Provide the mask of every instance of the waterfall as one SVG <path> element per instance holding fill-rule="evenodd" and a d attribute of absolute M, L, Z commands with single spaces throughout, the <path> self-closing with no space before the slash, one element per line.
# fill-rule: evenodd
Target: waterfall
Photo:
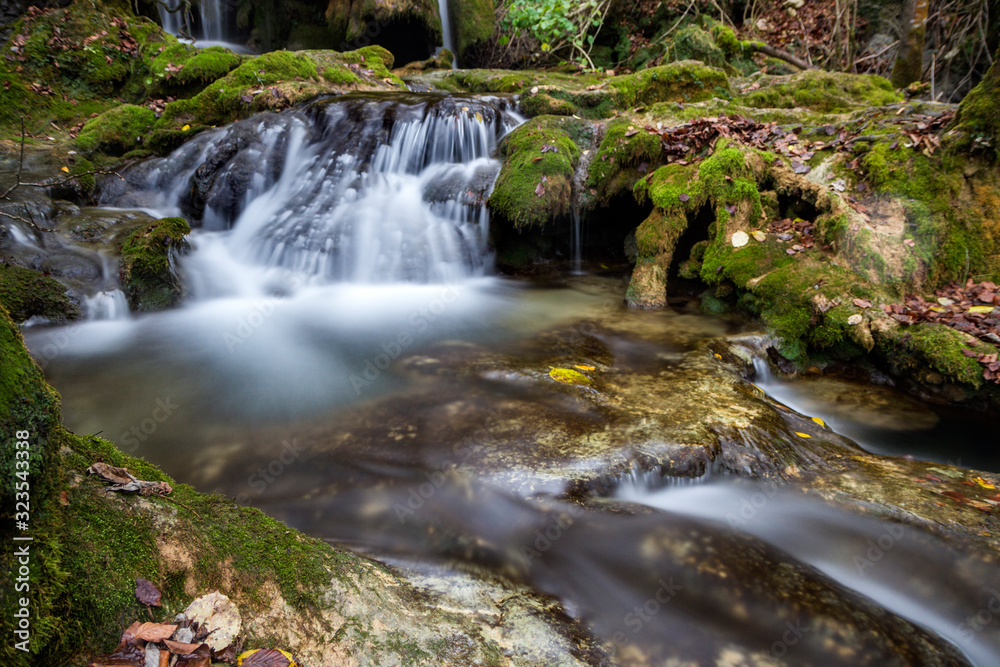
<path fill-rule="evenodd" d="M 449 11 L 448 0 L 438 0 L 440 17 L 442 26 L 442 42 L 443 48 L 449 49 L 453 55 L 452 67 L 457 67 L 458 54 L 453 34 L 450 12 Z"/>
<path fill-rule="evenodd" d="M 226 8 L 225 0 L 196 0 L 200 19 L 200 31 L 193 30 L 187 19 L 183 10 L 179 10 L 183 0 L 163 0 L 157 4 L 163 30 L 175 36 L 179 36 L 182 31 L 199 40 L 217 43 L 223 41 L 225 37 Z"/>
<path fill-rule="evenodd" d="M 204 231 L 195 237 L 196 250 L 187 262 L 194 296 L 245 292 L 247 284 L 264 279 L 260 268 L 283 270 L 311 283 L 441 283 L 481 275 L 489 268 L 487 199 L 501 165 L 491 157 L 499 138 L 522 121 L 507 100 L 426 95 L 370 95 L 365 97 L 347 96 L 317 102 L 304 109 L 266 114 L 199 136 L 170 155 L 129 173 L 129 180 L 144 190 L 144 200 L 158 196 L 158 215 L 183 215 Z M 129 206 L 136 192 L 104 202 Z"/>

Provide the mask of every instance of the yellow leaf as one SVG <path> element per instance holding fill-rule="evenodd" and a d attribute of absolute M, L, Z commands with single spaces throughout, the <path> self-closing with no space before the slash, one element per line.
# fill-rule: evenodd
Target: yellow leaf
<path fill-rule="evenodd" d="M 800 432 L 796 432 L 796 436 L 797 435 L 803 438 L 811 438 L 812 436 L 808 434 Z"/>
<path fill-rule="evenodd" d="M 826 424 L 821 418 L 815 417 L 811 420 L 823 427 L 826 427 Z"/>
<path fill-rule="evenodd" d="M 64 165 L 61 169 L 61 171 L 68 173 L 69 172 L 69 168 L 65 166 Z"/>
<path fill-rule="evenodd" d="M 766 234 L 760 230 L 756 230 L 752 232 L 753 238 L 759 242 L 765 242 L 767 238 Z"/>
<path fill-rule="evenodd" d="M 592 371 L 596 369 L 594 366 L 584 365 L 574 365 L 574 368 L 585 371 Z"/>
<path fill-rule="evenodd" d="M 191 126 L 189 124 L 185 124 L 181 129 L 181 131 L 187 131 L 189 130 Z"/>
<path fill-rule="evenodd" d="M 562 368 L 554 368 L 549 372 L 549 376 L 554 380 L 563 384 L 580 385 L 590 385 L 590 380 L 584 375 L 575 370 Z"/>
<path fill-rule="evenodd" d="M 980 477 L 975 477 L 974 480 L 977 484 L 986 489 L 990 489 L 991 490 L 997 488 L 986 480 Z"/>
<path fill-rule="evenodd" d="M 995 308 L 992 306 L 971 306 L 968 312 L 973 313 L 990 313 Z"/>
<path fill-rule="evenodd" d="M 723 358 L 721 354 L 716 353 L 715 352 L 714 357 L 720 360 Z"/>
<path fill-rule="evenodd" d="M 550 45 L 547 43 L 543 43 L 541 46 L 541 51 L 546 52 L 550 50 Z"/>
<path fill-rule="evenodd" d="M 266 650 L 260 649 L 255 649 L 244 652 L 237 657 L 237 666 L 242 667 L 251 656 L 252 656 Z M 287 667 L 297 667 L 297 663 L 295 663 L 292 654 L 280 649 L 269 649 L 268 651 L 279 653 L 287 659 Z M 268 657 L 270 658 L 266 664 L 272 665 L 276 665 L 280 663 L 273 661 L 278 658 L 272 654 Z"/>

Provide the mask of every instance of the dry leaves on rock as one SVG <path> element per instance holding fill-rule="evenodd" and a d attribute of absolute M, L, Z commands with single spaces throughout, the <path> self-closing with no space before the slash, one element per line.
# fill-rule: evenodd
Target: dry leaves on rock
<path fill-rule="evenodd" d="M 991 346 L 1000 346 L 1000 290 L 996 284 L 990 281 L 974 283 L 970 278 L 963 287 L 953 283 L 935 292 L 935 300 L 929 301 L 921 296 L 907 295 L 904 304 L 884 305 L 883 309 L 891 318 L 906 326 L 922 322 L 941 324 L 968 334 Z M 1000 384 L 1000 363 L 996 349 L 992 347 L 962 350 L 966 357 L 977 359 L 984 367 L 983 378 Z M 969 347 L 979 347 L 978 343 L 970 343 Z"/>
<path fill-rule="evenodd" d="M 155 495 L 167 495 L 172 492 L 172 487 L 165 482 L 154 482 L 139 480 L 131 475 L 126 469 L 99 462 L 86 469 L 88 473 L 97 475 L 107 482 L 111 484 L 110 491 L 137 492 L 144 496 Z"/>
<path fill-rule="evenodd" d="M 161 593 L 157 587 L 151 582 L 143 578 L 137 578 L 135 594 L 138 601 L 143 604 L 157 607 L 161 606 Z"/>

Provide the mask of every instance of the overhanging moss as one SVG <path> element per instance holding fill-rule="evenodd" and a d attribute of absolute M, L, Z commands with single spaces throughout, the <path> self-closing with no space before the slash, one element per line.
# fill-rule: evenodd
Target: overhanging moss
<path fill-rule="evenodd" d="M 575 120 L 544 116 L 532 120 L 516 129 L 501 142 L 499 152 L 504 161 L 493 192 L 488 201 L 491 211 L 512 223 L 515 228 L 543 226 L 555 217 L 569 215 L 573 194 L 573 178 L 581 152 L 571 136 Z"/>

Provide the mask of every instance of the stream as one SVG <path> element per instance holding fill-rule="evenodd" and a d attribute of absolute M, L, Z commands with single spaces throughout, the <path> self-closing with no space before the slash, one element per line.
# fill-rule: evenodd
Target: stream
<path fill-rule="evenodd" d="M 509 451 L 527 451 L 554 431 L 565 451 L 589 451 L 596 433 L 642 433 L 610 388 L 560 386 L 547 372 L 557 366 L 607 374 L 609 386 L 633 375 L 673 372 L 709 341 L 758 336 L 748 322 L 685 311 L 643 312 L 621 304 L 628 274 L 619 267 L 575 263 L 557 278 L 529 280 L 500 277 L 493 270 L 486 199 L 498 172 L 496 143 L 522 120 L 503 98 L 424 95 L 346 96 L 204 132 L 169 156 L 130 167 L 125 184 L 104 189 L 106 211 L 141 210 L 157 217 L 184 215 L 195 225 L 189 254 L 175 259 L 187 293 L 182 308 L 144 315 L 126 313 L 121 294 L 102 282 L 88 300 L 91 319 L 71 326 L 27 326 L 25 340 L 62 396 L 65 425 L 79 434 L 101 433 L 125 451 L 155 463 L 178 481 L 253 505 L 307 533 L 418 569 L 445 566 L 516 580 L 553 597 L 611 646 L 622 664 L 719 663 L 730 651 L 753 656 L 757 664 L 874 665 L 897 664 L 1000 664 L 1000 580 L 995 566 L 933 534 L 807 497 L 785 485 L 715 466 L 674 478 L 633 458 L 631 471 L 609 465 L 605 486 L 580 494 L 565 476 L 514 472 L 545 467 L 530 458 L 494 459 Z M 768 395 L 806 417 L 818 417 L 869 452 L 998 471 L 1000 454 L 985 451 L 993 426 L 906 398 L 893 390 L 830 379 L 784 380 L 758 363 L 756 383 Z M 476 456 L 504 464 L 478 467 Z"/>

